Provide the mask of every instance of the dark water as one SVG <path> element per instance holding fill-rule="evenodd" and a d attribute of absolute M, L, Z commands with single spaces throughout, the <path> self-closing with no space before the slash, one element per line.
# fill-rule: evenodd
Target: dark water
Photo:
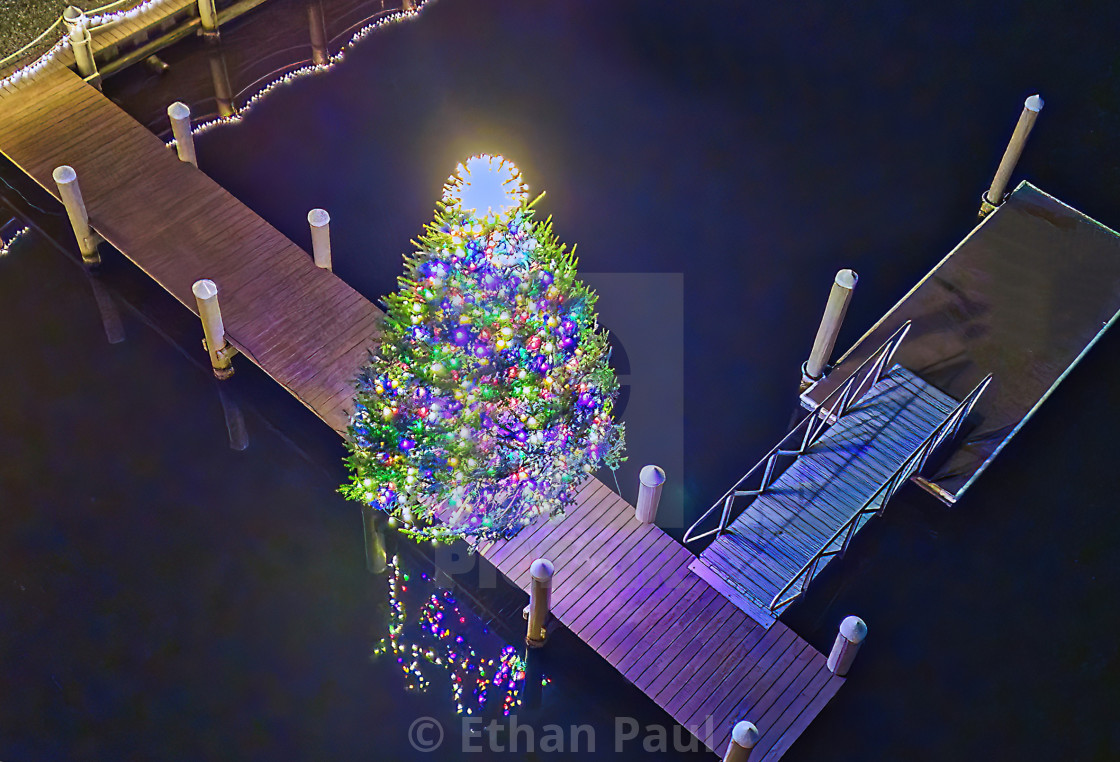
<path fill-rule="evenodd" d="M 629 497 L 640 465 L 681 457 L 681 515 L 694 518 L 781 435 L 792 411 L 796 379 L 835 269 L 852 266 L 862 277 L 840 344 L 846 347 L 967 232 L 1025 96 L 1037 91 L 1048 101 L 1017 174 L 1107 224 L 1120 225 L 1119 101 L 1112 4 L 871 4 L 697 5 L 439 0 L 418 21 L 379 31 L 331 72 L 276 91 L 239 124 L 198 138 L 201 168 L 296 241 L 307 244 L 306 210 L 316 205 L 331 210 L 336 272 L 371 298 L 393 289 L 402 251 L 429 218 L 442 181 L 458 161 L 474 151 L 501 152 L 517 163 L 589 273 L 683 273 L 683 325 L 652 320 L 635 356 L 683 332 L 683 442 L 673 453 L 672 420 L 648 421 L 619 480 Z M 331 492 L 342 475 L 330 432 L 248 368 L 234 383 L 252 437 L 248 451 L 229 451 L 217 388 L 200 366 L 194 324 L 125 263 L 110 259 L 103 279 L 169 337 L 165 341 L 125 309 L 126 343 L 107 346 L 84 276 L 40 242 L 0 262 L 6 307 L 4 391 L 4 559 L 3 662 L 12 686 L 3 700 L 0 755 L 6 758 L 156 756 L 411 759 L 405 728 L 419 715 L 432 715 L 452 728 L 445 748 L 461 748 L 447 692 L 410 693 L 386 661 L 367 658 L 387 623 L 385 580 L 364 573 L 357 512 Z M 885 518 L 868 526 L 844 562 L 833 564 L 785 621 L 825 651 L 842 616 L 855 612 L 868 621 L 871 634 L 847 685 L 789 753 L 788 759 L 1112 759 L 1120 756 L 1117 647 L 1116 470 L 1110 460 L 1111 429 L 1119 423 L 1117 337 L 1102 340 L 953 512 L 915 492 L 902 493 Z M 526 722 L 592 723 L 606 740 L 616 716 L 669 720 L 577 640 L 561 630 L 544 656 L 552 683 Z M 202 103 L 208 52 L 190 43 L 165 55 L 174 69 L 162 85 L 137 69 L 106 88 L 145 122 L 175 98 Z M 518 639 L 520 598 L 506 586 L 480 592 L 468 577 L 458 595 L 477 594 L 471 639 L 491 653 Z M 656 371 L 631 372 L 634 397 L 657 382 Z M 428 569 L 423 550 L 402 546 L 405 567 Z M 269 39 L 243 25 L 245 46 Z"/>

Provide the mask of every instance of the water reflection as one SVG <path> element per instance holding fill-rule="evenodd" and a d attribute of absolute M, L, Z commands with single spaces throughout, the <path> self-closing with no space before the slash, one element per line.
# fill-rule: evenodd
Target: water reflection
<path fill-rule="evenodd" d="M 234 96 L 230 81 L 225 53 L 220 45 L 214 45 L 208 59 L 218 113 L 221 118 L 233 118 L 239 113 L 234 100 Z"/>
<path fill-rule="evenodd" d="M 372 649 L 372 658 L 393 655 L 405 677 L 405 687 L 411 691 L 426 691 L 437 682 L 446 684 L 458 714 L 479 714 L 499 704 L 502 715 L 507 716 L 522 704 L 526 695 L 531 697 L 531 706 L 539 706 L 543 687 L 551 681 L 540 671 L 538 662 L 527 662 L 513 645 L 503 644 L 471 614 L 463 612 L 450 589 L 439 589 L 427 574 L 421 573 L 418 579 L 403 570 L 395 555 L 388 563 L 388 585 L 390 616 L 387 635 Z M 410 621 L 409 609 L 417 611 Z"/>

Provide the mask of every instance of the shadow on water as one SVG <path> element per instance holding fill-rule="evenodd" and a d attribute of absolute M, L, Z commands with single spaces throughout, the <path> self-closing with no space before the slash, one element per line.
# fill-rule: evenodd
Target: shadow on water
<path fill-rule="evenodd" d="M 847 265 L 862 275 L 839 346 L 847 346 L 966 233 L 1024 96 L 1039 90 L 1048 101 L 1018 174 L 1104 222 L 1120 225 L 1120 167 L 1111 138 L 1120 128 L 1120 85 L 1112 51 L 1120 6 L 1094 2 L 1075 9 L 1034 3 L 710 4 L 690 9 L 655 4 L 438 0 L 418 21 L 379 31 L 329 74 L 279 88 L 240 125 L 205 133 L 198 141 L 201 168 L 304 247 L 309 207 L 331 211 L 336 272 L 372 299 L 394 289 L 402 252 L 429 218 L 443 178 L 468 152 L 502 152 L 520 165 L 565 241 L 578 242 L 585 272 L 679 274 L 682 299 L 678 324 L 652 324 L 645 336 L 681 335 L 681 521 L 695 517 L 781 436 L 832 273 Z M 451 721 L 446 700 L 405 693 L 394 670 L 365 656 L 385 628 L 385 592 L 365 571 L 356 512 L 332 492 L 343 476 L 338 441 L 320 423 L 244 362 L 232 388 L 251 442 L 244 452 L 227 447 L 233 431 L 195 350 L 197 329 L 180 308 L 121 261 L 108 259 L 104 278 L 137 312 L 121 311 L 126 342 L 110 347 L 82 276 L 43 255 L 1 262 L 8 322 L 35 330 L 34 352 L 10 331 L 2 340 L 27 363 L 2 373 L 4 441 L 17 456 L 3 462 L 5 559 L 4 658 L 15 684 L 32 686 L 24 701 L 3 700 L 3 727 L 28 728 L 12 738 L 6 756 L 96 756 L 124 736 L 144 743 L 209 756 L 334 756 L 376 748 L 386 759 L 413 758 L 401 726 L 424 714 Z M 1116 519 L 1110 431 L 1117 423 L 1117 336 L 1102 340 L 957 507 L 948 511 L 914 487 L 906 489 L 784 619 L 824 652 L 844 614 L 864 616 L 871 634 L 845 688 L 792 749 L 787 759 L 998 759 L 1041 754 L 1063 759 L 1114 759 L 1120 748 L 1110 708 L 1118 702 Z M 166 52 L 172 70 L 162 82 L 138 69 L 110 81 L 106 91 L 157 131 L 168 101 L 229 101 L 275 66 L 266 56 L 290 46 L 314 56 L 305 3 L 275 0 L 275 24 L 255 33 L 249 16 L 224 37 L 226 86 L 214 87 L 214 52 L 192 42 Z M 652 723 L 665 717 L 568 632 L 560 630 L 532 668 L 551 676 L 538 716 L 591 724 L 608 735 L 613 718 L 631 712 Z M 462 578 L 460 597 L 509 642 L 517 642 L 521 596 L 501 580 L 481 591 L 477 568 Z M 623 493 L 643 464 L 663 459 L 656 417 L 631 444 Z M 631 409 L 659 370 L 642 371 L 626 337 Z M 325 34 L 334 39 L 331 2 L 323 1 Z"/>

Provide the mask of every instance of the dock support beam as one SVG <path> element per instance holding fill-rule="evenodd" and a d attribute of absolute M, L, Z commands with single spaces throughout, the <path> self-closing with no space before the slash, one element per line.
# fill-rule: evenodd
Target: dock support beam
<path fill-rule="evenodd" d="M 863 620 L 855 616 L 849 616 L 842 621 L 834 645 L 827 661 L 827 665 L 830 671 L 839 676 L 846 676 L 867 634 L 867 627 Z"/>
<path fill-rule="evenodd" d="M 1018 122 L 989 189 L 982 197 L 982 202 L 979 214 L 981 220 L 1003 203 L 1004 195 L 1011 176 L 1026 144 L 1027 139 L 1044 104 L 1040 96 L 1036 94 L 1026 99 Z"/>
<path fill-rule="evenodd" d="M 327 211 L 319 208 L 309 210 L 308 217 L 311 233 L 314 261 L 316 266 L 332 272 L 332 264 L 329 225 L 330 217 Z"/>
<path fill-rule="evenodd" d="M 75 56 L 75 61 L 79 74 L 86 79 L 94 77 L 96 81 L 97 70 L 91 44 L 91 34 L 87 26 L 88 20 L 84 12 L 75 6 L 69 6 L 64 10 L 63 17 L 64 24 L 67 28 L 70 44 Z"/>
<path fill-rule="evenodd" d="M 216 40 L 219 34 L 217 13 L 214 0 L 197 0 L 201 25 L 202 33 L 205 37 Z"/>
<path fill-rule="evenodd" d="M 227 341 L 218 300 L 218 288 L 212 280 L 203 279 L 195 282 L 192 287 L 203 326 L 205 346 L 210 356 L 214 375 L 220 380 L 228 379 L 234 372 L 231 360 L 236 351 Z"/>
<path fill-rule="evenodd" d="M 836 340 L 859 277 L 852 269 L 842 269 L 836 275 L 814 343 L 809 359 L 802 367 L 801 391 L 805 391 L 811 384 L 821 379 L 835 346 Z"/>
<path fill-rule="evenodd" d="M 177 155 L 180 160 L 191 164 L 197 168 L 198 166 L 190 119 L 190 108 L 185 104 L 178 101 L 170 105 L 167 110 L 176 144 Z"/>
<path fill-rule="evenodd" d="M 758 728 L 753 723 L 746 721 L 740 721 L 734 726 L 731 739 L 724 758 L 724 762 L 747 762 L 759 738 Z"/>
<path fill-rule="evenodd" d="M 78 182 L 75 170 L 66 164 L 53 169 L 53 178 L 59 190 L 59 194 L 72 226 L 80 250 L 83 263 L 90 267 L 101 263 L 97 248 L 97 239 L 89 224 L 88 215 Z"/>
<path fill-rule="evenodd" d="M 644 524 L 653 524 L 655 521 L 660 498 L 665 478 L 665 471 L 656 465 L 646 465 L 640 472 L 640 485 L 636 508 L 636 518 Z"/>
<path fill-rule="evenodd" d="M 551 587 L 554 570 L 552 562 L 546 559 L 542 558 L 534 561 L 530 568 L 531 577 L 530 600 L 528 608 L 528 627 L 526 639 L 526 644 L 532 648 L 538 648 L 544 645 L 547 637 L 546 625 L 548 620 L 550 607 Z"/>

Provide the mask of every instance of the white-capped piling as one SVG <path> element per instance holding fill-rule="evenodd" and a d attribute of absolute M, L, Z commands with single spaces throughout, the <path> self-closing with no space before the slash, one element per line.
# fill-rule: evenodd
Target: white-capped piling
<path fill-rule="evenodd" d="M 841 269 L 836 275 L 809 358 L 802 367 L 802 390 L 821 378 L 831 356 L 845 315 L 851 300 L 854 289 L 858 281 L 858 276 L 852 269 Z"/>
<path fill-rule="evenodd" d="M 635 511 L 637 520 L 645 524 L 654 524 L 665 478 L 665 473 L 663 469 L 654 465 L 647 465 L 641 469 L 639 477 L 640 486 Z"/>
<path fill-rule="evenodd" d="M 63 22 L 67 29 L 70 46 L 74 53 L 76 66 L 81 76 L 88 79 L 98 74 L 92 48 L 92 38 L 88 26 L 88 18 L 82 10 L 75 6 L 68 6 L 63 13 Z"/>
<path fill-rule="evenodd" d="M 1023 109 L 989 189 L 983 196 L 979 217 L 983 218 L 1003 203 L 1004 195 L 1012 174 L 1025 146 L 1027 139 L 1044 104 L 1043 99 L 1036 93 L 1025 100 Z"/>
<path fill-rule="evenodd" d="M 52 175 L 58 188 L 60 197 L 72 226 L 84 264 L 91 266 L 98 264 L 100 259 L 97 249 L 97 239 L 90 226 L 86 207 L 83 199 L 75 170 L 70 165 L 63 165 L 54 169 Z"/>
<path fill-rule="evenodd" d="M 530 600 L 528 610 L 528 627 L 526 639 L 526 644 L 530 647 L 537 648 L 543 646 L 547 637 L 547 632 L 546 628 L 549 616 L 552 580 L 554 573 L 554 567 L 551 561 L 541 558 L 534 561 L 530 568 L 531 579 Z"/>
<path fill-rule="evenodd" d="M 758 729 L 754 724 L 748 721 L 739 721 L 732 730 L 732 737 L 724 757 L 724 762 L 747 762 L 760 736 Z"/>
<path fill-rule="evenodd" d="M 331 272 L 332 266 L 329 223 L 331 218 L 325 209 L 315 208 L 308 211 L 308 222 L 310 226 L 314 261 L 316 266 Z"/>
<path fill-rule="evenodd" d="M 171 123 L 173 136 L 176 142 L 176 149 L 178 157 L 181 161 L 189 163 L 196 167 L 198 166 L 193 135 L 191 129 L 190 108 L 184 103 L 177 101 L 168 106 L 167 112 Z"/>
<path fill-rule="evenodd" d="M 826 664 L 830 671 L 839 676 L 846 676 L 867 634 L 867 627 L 863 620 L 855 616 L 848 616 L 841 623 L 837 637 Z"/>
<path fill-rule="evenodd" d="M 224 325 L 218 300 L 218 287 L 212 280 L 204 279 L 195 282 L 192 287 L 203 326 L 205 345 L 210 357 L 214 374 L 219 379 L 228 379 L 233 373 L 231 358 L 237 352 L 226 340 Z"/>

